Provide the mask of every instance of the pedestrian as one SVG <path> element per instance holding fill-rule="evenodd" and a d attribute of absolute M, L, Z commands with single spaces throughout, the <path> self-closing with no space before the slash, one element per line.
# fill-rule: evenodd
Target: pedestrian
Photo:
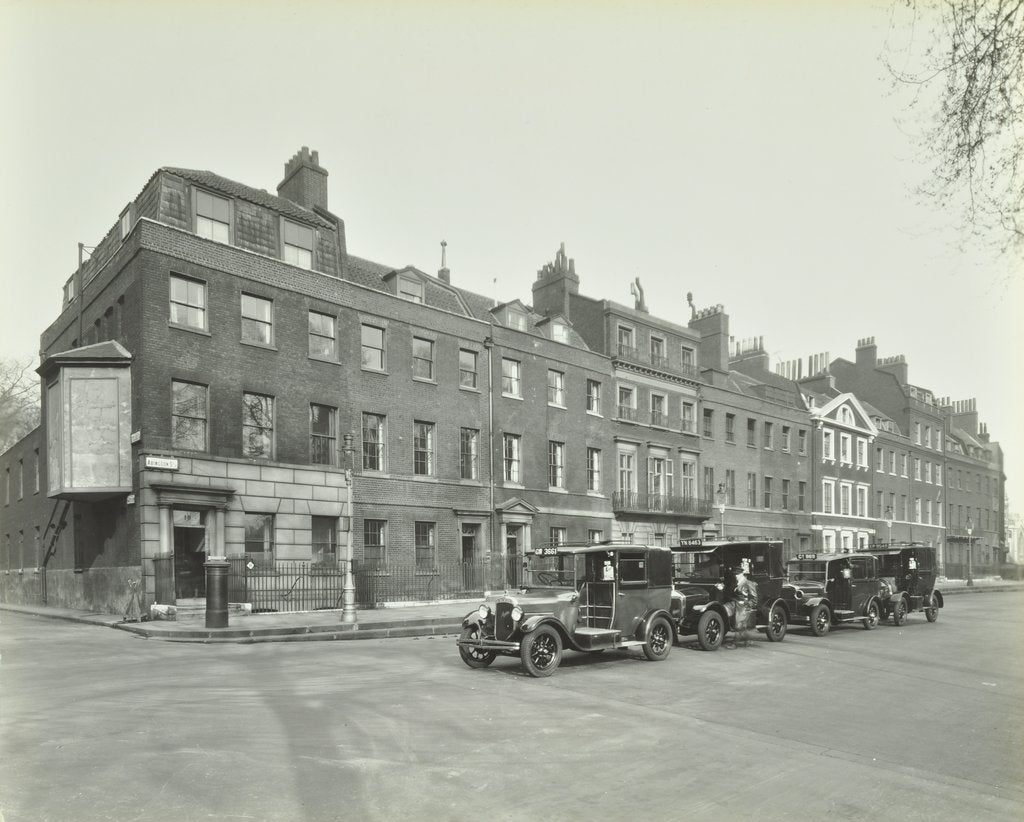
<path fill-rule="evenodd" d="M 735 607 L 736 638 L 735 645 L 742 643 L 745 648 L 750 645 L 750 637 L 748 632 L 756 626 L 756 619 L 758 598 L 757 587 L 755 583 L 747 577 L 746 561 L 734 570 L 736 581 L 733 596 Z"/>

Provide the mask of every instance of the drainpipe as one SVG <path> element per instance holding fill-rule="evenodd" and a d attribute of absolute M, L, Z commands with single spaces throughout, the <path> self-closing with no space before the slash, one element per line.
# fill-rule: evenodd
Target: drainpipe
<path fill-rule="evenodd" d="M 83 315 L 84 307 L 83 284 L 82 267 L 83 263 L 84 243 L 78 242 L 78 266 L 76 272 L 76 281 L 78 305 L 78 347 L 84 346 L 83 331 Z"/>
<path fill-rule="evenodd" d="M 490 542 L 493 553 L 497 546 L 501 567 L 501 584 L 503 589 L 507 589 L 507 559 L 504 554 L 504 545 L 498 545 L 497 534 L 497 524 L 495 516 L 494 442 L 493 424 L 494 420 L 493 407 L 493 323 L 489 323 L 489 335 L 484 339 L 484 346 L 487 352 L 488 378 L 488 455 Z"/>

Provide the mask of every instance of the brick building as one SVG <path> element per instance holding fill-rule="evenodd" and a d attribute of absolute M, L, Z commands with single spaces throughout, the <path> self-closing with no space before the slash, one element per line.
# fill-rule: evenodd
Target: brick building
<path fill-rule="evenodd" d="M 276 196 L 199 169 L 159 168 L 66 283 L 60 313 L 40 336 L 43 425 L 0 456 L 0 598 L 117 612 L 124 607 L 130 580 L 140 580 L 144 605 L 204 595 L 204 559 L 223 555 L 269 577 L 286 563 L 303 563 L 309 574 L 335 575 L 351 548 L 363 603 L 474 592 L 515 582 L 522 554 L 550 541 L 620 538 L 664 544 L 700 534 L 783 539 L 787 551 L 842 550 L 890 537 L 944 544 L 947 564 L 960 570 L 970 546 L 978 568 L 998 565 L 1004 530 L 1002 456 L 970 403 L 936 402 L 930 392 L 909 384 L 903 358 L 878 359 L 873 339 L 860 341 L 855 362 L 811 357 L 806 376 L 791 363 L 773 374 L 761 339 L 736 344 L 722 305 L 697 310 L 689 294 L 676 319 L 650 313 L 638 278 L 632 282 L 633 306 L 580 294 L 580 278 L 563 248 L 536 273 L 530 306 L 519 299 L 500 305 L 455 283 L 443 255 L 437 274 L 380 264 L 349 253 L 344 221 L 328 209 L 327 172 L 305 147 L 287 162 Z M 328 595 L 316 607 L 338 606 Z"/>

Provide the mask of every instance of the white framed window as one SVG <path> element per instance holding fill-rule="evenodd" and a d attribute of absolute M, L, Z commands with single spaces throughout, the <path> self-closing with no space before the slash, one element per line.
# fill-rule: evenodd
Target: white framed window
<path fill-rule="evenodd" d="M 378 519 L 364 519 L 363 536 L 363 559 L 367 562 L 375 564 L 384 564 L 387 559 L 387 521 Z"/>
<path fill-rule="evenodd" d="M 554 321 L 551 326 L 552 339 L 559 342 L 566 343 L 570 342 L 568 325 L 559 321 Z"/>
<path fill-rule="evenodd" d="M 478 469 L 477 465 L 478 459 L 479 433 L 478 429 L 461 428 L 460 433 L 460 478 L 474 480 L 478 478 Z"/>
<path fill-rule="evenodd" d="M 931 461 L 925 461 L 924 468 L 924 481 L 929 484 L 932 484 L 933 480 L 933 467 Z"/>
<path fill-rule="evenodd" d="M 169 322 L 175 325 L 202 330 L 207 330 L 207 286 L 205 282 L 183 277 L 172 273 L 169 279 L 170 292 L 169 303 Z"/>
<path fill-rule="evenodd" d="M 841 534 L 842 553 L 850 553 L 852 550 L 852 540 L 853 536 L 851 532 L 843 531 Z"/>
<path fill-rule="evenodd" d="M 552 369 L 548 369 L 548 404 L 559 407 L 565 408 L 565 376 L 564 372 Z"/>
<path fill-rule="evenodd" d="M 835 485 L 834 480 L 822 480 L 822 512 L 828 514 L 833 513 L 835 502 Z"/>
<path fill-rule="evenodd" d="M 364 471 L 382 472 L 386 470 L 386 416 L 363 412 L 362 417 L 362 467 Z"/>
<path fill-rule="evenodd" d="M 273 345 L 274 339 L 273 330 L 273 302 L 268 299 L 249 294 L 241 293 L 241 341 L 263 345 Z"/>
<path fill-rule="evenodd" d="M 913 461 L 914 469 L 914 480 L 921 481 L 922 479 L 921 461 L 919 458 L 915 457 Z"/>
<path fill-rule="evenodd" d="M 684 500 L 692 500 L 696 498 L 697 491 L 696 484 L 696 462 L 684 458 L 681 462 L 681 467 L 680 494 Z M 726 475 L 727 487 L 731 476 L 732 484 L 732 500 L 729 504 L 735 504 L 735 471 L 726 470 Z"/>
<path fill-rule="evenodd" d="M 242 432 L 243 443 L 242 452 L 245 457 L 272 459 L 274 454 L 274 398 L 266 395 L 244 392 L 243 397 L 243 409 Z"/>
<path fill-rule="evenodd" d="M 695 434 L 695 403 L 685 401 L 681 403 L 681 430 L 685 433 Z"/>
<path fill-rule="evenodd" d="M 637 485 L 635 463 L 635 452 L 620 450 L 618 454 L 618 490 L 622 493 L 632 493 L 636 491 Z"/>
<path fill-rule="evenodd" d="M 413 337 L 412 346 L 412 357 L 413 377 L 416 379 L 432 381 L 434 377 L 434 341 L 419 337 Z"/>
<path fill-rule="evenodd" d="M 647 465 L 648 472 L 647 479 L 647 488 L 649 496 L 663 498 L 673 495 L 674 486 L 673 465 L 671 459 L 664 455 L 648 456 Z"/>
<path fill-rule="evenodd" d="M 553 488 L 564 489 L 565 485 L 564 447 L 564 443 L 553 441 L 548 441 L 548 450 L 549 487 Z"/>
<path fill-rule="evenodd" d="M 843 516 L 849 516 L 851 513 L 851 495 L 852 489 L 850 484 L 846 483 L 840 483 L 839 489 L 840 499 L 840 508 L 839 513 Z"/>
<path fill-rule="evenodd" d="M 650 398 L 650 422 L 652 426 L 668 427 L 667 398 L 663 395 L 651 393 Z"/>
<path fill-rule="evenodd" d="M 424 303 L 424 291 L 422 281 L 415 277 L 400 275 L 397 278 L 397 295 L 401 298 L 408 301 L 420 304 Z"/>
<path fill-rule="evenodd" d="M 549 531 L 550 544 L 555 545 L 563 545 L 567 540 L 567 529 L 564 527 L 551 527 Z"/>
<path fill-rule="evenodd" d="M 885 457 L 883 448 L 876 448 L 876 472 L 881 473 L 885 473 Z"/>
<path fill-rule="evenodd" d="M 866 517 L 868 514 L 867 508 L 868 490 L 866 486 L 858 486 L 856 490 L 856 516 L 861 517 Z"/>
<path fill-rule="evenodd" d="M 668 362 L 665 352 L 665 343 L 664 339 L 652 335 L 650 338 L 650 358 L 652 365 L 659 367 L 663 367 L 667 366 Z"/>
<path fill-rule="evenodd" d="M 601 415 L 601 404 L 602 384 L 599 380 L 587 379 L 586 385 L 587 391 L 587 412 L 596 415 Z"/>
<path fill-rule="evenodd" d="M 460 349 L 459 356 L 459 379 L 461 388 L 476 389 L 477 385 L 478 352 L 468 349 Z"/>
<path fill-rule="evenodd" d="M 330 567 L 336 567 L 337 561 L 337 534 L 336 530 L 337 518 L 333 517 L 313 515 L 311 519 L 311 558 L 313 562 Z"/>
<path fill-rule="evenodd" d="M 835 452 L 833 432 L 825 428 L 822 432 L 822 447 L 823 459 L 835 461 Z"/>
<path fill-rule="evenodd" d="M 621 356 L 635 356 L 635 341 L 634 328 L 619 325 L 617 329 L 618 354 Z"/>
<path fill-rule="evenodd" d="M 942 466 L 940 463 L 936 463 L 934 467 L 934 480 L 936 485 L 942 485 L 943 481 L 942 476 Z"/>
<path fill-rule="evenodd" d="M 867 453 L 867 443 L 865 439 L 858 437 L 856 443 L 857 466 L 866 469 L 869 467 Z"/>
<path fill-rule="evenodd" d="M 310 463 L 315 464 L 333 466 L 337 465 L 337 409 L 326 405 L 310 403 Z"/>
<path fill-rule="evenodd" d="M 435 472 L 435 443 L 434 439 L 435 425 L 430 422 L 414 421 L 414 474 L 418 476 L 433 476 Z"/>
<path fill-rule="evenodd" d="M 231 201 L 227 199 L 199 189 L 195 189 L 195 205 L 196 223 L 195 227 L 196 235 L 223 243 L 231 243 Z"/>
<path fill-rule="evenodd" d="M 587 447 L 587 490 L 591 492 L 599 493 L 601 489 L 601 449 L 591 447 Z"/>
<path fill-rule="evenodd" d="M 361 328 L 361 364 L 362 368 L 375 371 L 384 371 L 386 365 L 385 332 L 383 327 L 362 323 Z"/>
<path fill-rule="evenodd" d="M 922 519 L 922 503 L 921 499 L 915 497 L 913 501 L 913 521 L 916 523 L 921 523 Z"/>
<path fill-rule="evenodd" d="M 333 361 L 337 360 L 336 335 L 336 321 L 334 316 L 314 311 L 309 311 L 308 329 L 309 341 L 309 357 Z"/>
<path fill-rule="evenodd" d="M 284 219 L 283 224 L 283 230 L 282 257 L 285 262 L 308 270 L 313 268 L 313 255 L 314 233 L 312 228 Z"/>
<path fill-rule="evenodd" d="M 206 451 L 208 443 L 208 385 L 172 380 L 172 447 L 185 450 Z"/>
<path fill-rule="evenodd" d="M 782 427 L 782 438 L 781 447 L 782 451 L 787 452 L 791 451 L 791 430 L 790 426 L 784 425 Z"/>
<path fill-rule="evenodd" d="M 853 454 L 852 456 L 851 443 L 852 439 L 850 435 L 845 433 L 840 433 L 840 460 L 841 464 L 853 465 Z"/>
<path fill-rule="evenodd" d="M 604 541 L 604 531 L 600 529 L 588 529 L 588 542 L 593 543 L 598 543 Z"/>
<path fill-rule="evenodd" d="M 692 373 L 696 367 L 695 349 L 685 345 L 681 346 L 681 363 L 682 367 L 685 372 Z"/>
<path fill-rule="evenodd" d="M 521 483 L 522 478 L 521 471 L 521 436 L 517 434 L 503 433 L 503 478 L 505 482 L 517 484 Z"/>
<path fill-rule="evenodd" d="M 275 515 L 267 513 L 245 513 L 244 518 L 244 551 L 246 558 L 252 560 L 260 569 L 272 569 L 274 565 L 275 533 Z"/>
<path fill-rule="evenodd" d="M 414 523 L 414 539 L 415 561 L 417 570 L 433 570 L 436 566 L 436 523 L 432 522 L 418 521 Z"/>
<path fill-rule="evenodd" d="M 835 532 L 831 530 L 826 530 L 822 531 L 823 547 L 825 553 L 835 553 Z"/>
<path fill-rule="evenodd" d="M 618 390 L 618 418 L 635 421 L 637 416 L 636 411 L 636 392 L 632 387 L 619 385 Z"/>
<path fill-rule="evenodd" d="M 522 312 L 509 309 L 506 314 L 508 323 L 510 328 L 523 331 L 526 331 L 526 315 Z"/>
<path fill-rule="evenodd" d="M 510 397 L 521 398 L 521 362 L 508 358 L 502 358 L 502 395 Z"/>
<path fill-rule="evenodd" d="M 913 427 L 914 436 L 914 440 L 915 444 L 921 444 L 922 440 L 922 427 L 920 422 L 914 422 Z"/>
<path fill-rule="evenodd" d="M 769 421 L 764 421 L 763 432 L 763 447 L 766 449 L 774 449 L 774 424 Z"/>
<path fill-rule="evenodd" d="M 131 209 L 129 205 L 122 213 L 119 220 L 120 234 L 121 239 L 124 240 L 130 232 L 132 226 L 131 217 Z"/>

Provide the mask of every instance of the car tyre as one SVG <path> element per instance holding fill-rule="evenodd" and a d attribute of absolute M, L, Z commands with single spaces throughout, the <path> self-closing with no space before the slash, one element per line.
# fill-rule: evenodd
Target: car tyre
<path fill-rule="evenodd" d="M 831 625 L 831 617 L 827 605 L 819 604 L 812 609 L 809 619 L 809 623 L 812 633 L 816 636 L 820 637 L 826 635 L 830 629 Z"/>
<path fill-rule="evenodd" d="M 929 623 L 934 623 L 938 618 L 938 604 L 934 593 L 930 595 L 928 606 L 925 609 L 925 617 Z"/>
<path fill-rule="evenodd" d="M 662 661 L 670 654 L 673 642 L 673 629 L 667 618 L 659 616 L 652 620 L 646 632 L 643 649 L 644 654 L 649 661 Z"/>
<path fill-rule="evenodd" d="M 525 635 L 521 644 L 520 654 L 523 665 L 531 676 L 538 677 L 547 677 L 554 673 L 560 663 L 562 652 L 562 646 L 560 637 L 557 631 L 549 626 L 542 626 Z"/>
<path fill-rule="evenodd" d="M 701 648 L 706 651 L 715 651 L 721 646 L 725 633 L 725 625 L 721 615 L 714 611 L 705 611 L 699 619 L 697 627 L 697 637 Z"/>
<path fill-rule="evenodd" d="M 901 626 L 906 623 L 908 614 L 907 609 L 907 605 L 905 599 L 901 598 L 893 607 L 893 621 L 896 626 Z"/>
<path fill-rule="evenodd" d="M 493 651 L 487 651 L 476 648 L 469 648 L 459 645 L 459 652 L 464 663 L 468 666 L 475 669 L 487 667 L 493 662 L 497 654 Z M 478 625 L 469 625 L 462 630 L 460 639 L 464 640 L 477 639 L 480 634 L 480 629 Z"/>
<path fill-rule="evenodd" d="M 765 630 L 766 635 L 769 641 L 774 642 L 778 642 L 783 640 L 787 631 L 787 617 L 785 609 L 779 605 L 774 605 L 769 613 L 768 624 Z"/>
<path fill-rule="evenodd" d="M 867 606 L 866 617 L 864 621 L 864 627 L 868 630 L 872 630 L 877 627 L 881 620 L 879 606 L 877 602 L 873 601 Z"/>

